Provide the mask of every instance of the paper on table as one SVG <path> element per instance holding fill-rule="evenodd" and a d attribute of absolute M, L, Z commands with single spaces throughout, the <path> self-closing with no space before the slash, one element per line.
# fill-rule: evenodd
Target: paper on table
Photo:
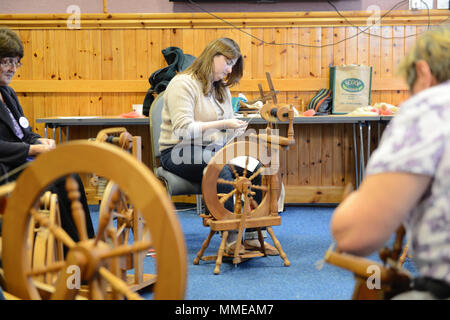
<path fill-rule="evenodd" d="M 252 157 L 243 156 L 239 156 L 235 158 L 233 158 L 230 162 L 231 164 L 244 168 L 247 160 L 247 158 L 249 158 L 248 162 L 247 169 L 253 172 L 259 163 L 260 162 L 256 159 Z"/>

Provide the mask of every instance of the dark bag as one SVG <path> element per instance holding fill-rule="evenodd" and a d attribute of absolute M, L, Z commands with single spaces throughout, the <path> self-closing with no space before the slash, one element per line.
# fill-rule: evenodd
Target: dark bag
<path fill-rule="evenodd" d="M 323 88 L 313 97 L 308 105 L 308 109 L 312 109 L 316 111 L 315 115 L 326 115 L 331 113 L 332 101 L 332 97 L 331 90 Z"/>
<path fill-rule="evenodd" d="M 176 47 L 169 47 L 161 51 L 168 65 L 168 66 L 160 69 L 153 72 L 149 78 L 150 88 L 147 92 L 143 104 L 143 114 L 148 117 L 149 113 L 150 107 L 156 95 L 160 93 L 165 90 L 168 84 L 173 77 L 179 72 L 184 70 L 191 65 L 195 58 L 194 56 L 188 54 L 184 54 L 180 48 Z"/>

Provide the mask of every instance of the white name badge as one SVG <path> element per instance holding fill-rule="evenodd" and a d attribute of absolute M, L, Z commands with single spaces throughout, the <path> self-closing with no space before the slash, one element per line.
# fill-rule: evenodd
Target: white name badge
<path fill-rule="evenodd" d="M 22 117 L 19 118 L 19 123 L 21 126 L 21 127 L 25 129 L 28 128 L 29 124 L 29 121 L 26 119 L 28 118 Z"/>

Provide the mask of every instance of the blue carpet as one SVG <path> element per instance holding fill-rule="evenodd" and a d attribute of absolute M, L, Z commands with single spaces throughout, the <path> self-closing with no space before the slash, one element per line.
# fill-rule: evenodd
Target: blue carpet
<path fill-rule="evenodd" d="M 213 275 L 215 261 L 200 261 L 199 265 L 193 265 L 193 260 L 210 230 L 203 226 L 200 218 L 194 210 L 177 212 L 186 242 L 188 266 L 187 285 L 185 299 L 190 300 L 349 300 L 353 291 L 354 283 L 353 273 L 325 263 L 320 271 L 315 266 L 316 261 L 321 260 L 332 242 L 329 227 L 330 220 L 334 207 L 301 207 L 287 206 L 282 214 L 282 225 L 273 227 L 274 232 L 292 265 L 285 267 L 281 258 L 277 256 L 254 258 L 237 265 L 232 264 L 231 260 L 224 260 L 219 275 Z M 219 246 L 220 236 L 216 233 L 204 255 L 215 254 Z M 146 257 L 144 261 L 144 273 L 154 273 L 154 258 Z M 404 265 L 406 269 L 414 274 L 416 270 L 413 262 L 407 259 Z M 91 205 L 91 213 L 94 225 L 97 225 L 97 213 Z M 380 261 L 376 253 L 367 258 L 376 261 Z M 141 292 L 146 299 L 151 297 L 151 293 Z M 266 241 L 272 244 L 270 237 Z"/>

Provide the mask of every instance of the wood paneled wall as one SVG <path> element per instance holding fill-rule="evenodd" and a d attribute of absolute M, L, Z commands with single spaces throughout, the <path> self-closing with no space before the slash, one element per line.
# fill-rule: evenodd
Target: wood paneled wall
<path fill-rule="evenodd" d="M 418 35 L 427 29 L 427 24 L 438 24 L 448 18 L 448 12 L 430 9 L 430 16 L 424 11 L 392 11 L 376 26 L 367 31 L 367 21 L 372 18 L 367 12 L 344 12 L 346 19 L 333 12 L 233 13 L 214 14 L 218 19 L 206 13 L 180 14 L 85 14 L 80 17 L 80 29 L 70 29 L 67 23 L 70 15 L 30 15 L 26 14 L 0 15 L 0 23 L 18 32 L 24 43 L 25 54 L 12 86 L 18 92 L 25 111 L 39 134 L 43 134 L 43 124 L 36 125 L 35 119 L 56 116 L 101 115 L 116 115 L 131 111 L 131 104 L 142 103 L 149 85 L 148 78 L 152 72 L 167 65 L 161 52 L 165 47 L 178 46 L 186 53 L 198 56 L 209 41 L 215 38 L 225 36 L 235 39 L 239 44 L 245 60 L 244 76 L 239 86 L 231 89 L 234 95 L 241 91 L 250 99 L 258 96 L 258 83 L 268 90 L 264 72 L 270 72 L 276 89 L 280 91 L 278 101 L 299 105 L 301 100 L 307 104 L 316 91 L 328 86 L 329 66 L 344 64 L 364 64 L 373 66 L 373 82 L 372 103 L 383 102 L 398 104 L 408 97 L 407 87 L 394 74 L 395 67 Z M 283 180 L 291 186 L 333 186 L 341 188 L 345 182 L 355 178 L 350 168 L 352 156 L 349 126 L 340 125 L 318 126 L 303 126 L 297 133 L 297 153 L 304 158 L 290 157 Z M 71 134 L 71 138 L 95 136 L 96 132 L 80 129 Z M 137 128 L 135 134 L 148 135 L 148 128 Z M 334 202 L 335 198 L 312 200 L 319 202 Z M 148 149 L 142 157 L 149 157 Z"/>

